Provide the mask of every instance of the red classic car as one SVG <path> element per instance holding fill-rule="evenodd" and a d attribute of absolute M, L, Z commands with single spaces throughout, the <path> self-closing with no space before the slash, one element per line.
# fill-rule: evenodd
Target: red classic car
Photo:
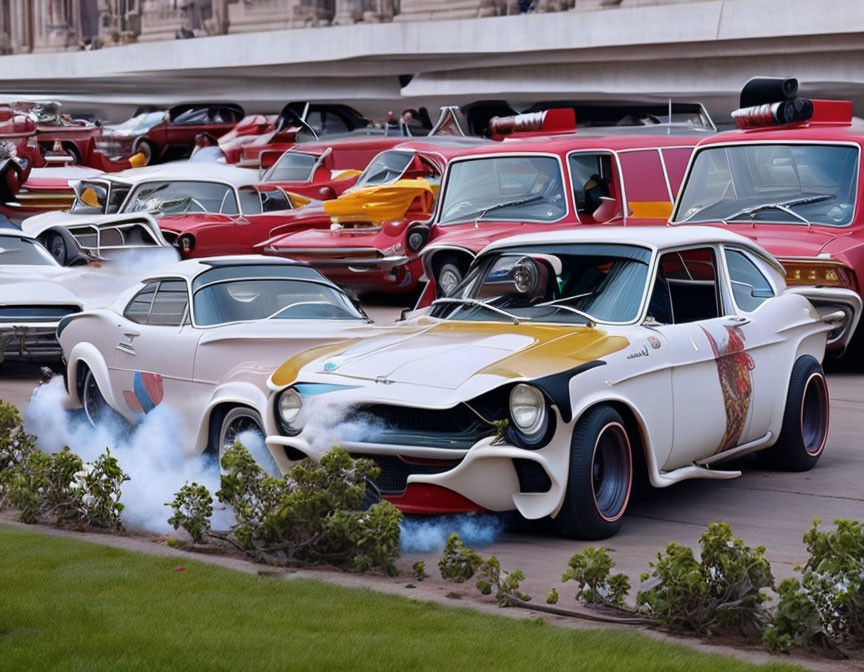
<path fill-rule="evenodd" d="M 0 106 L 0 204 L 13 200 L 21 185 L 28 177 L 34 163 L 38 162 L 39 154 L 36 142 L 36 124 L 34 120 L 8 106 Z"/>
<path fill-rule="evenodd" d="M 294 217 L 307 223 L 302 231 L 286 231 L 260 244 L 259 248 L 266 254 L 291 257 L 309 264 L 336 282 L 357 292 L 382 291 L 409 293 L 416 289 L 421 273 L 418 253 L 426 241 L 427 221 L 433 212 L 439 189 L 441 176 L 449 160 L 491 142 L 475 138 L 436 137 L 406 142 L 379 154 L 364 171 L 353 186 L 336 199 L 324 202 L 315 208 L 307 206 Z M 314 218 L 315 226 L 307 225 Z"/>
<path fill-rule="evenodd" d="M 787 271 L 786 284 L 793 287 L 811 285 L 852 289 L 861 293 L 864 274 L 864 177 L 860 166 L 864 134 L 852 117 L 852 103 L 845 101 L 809 100 L 797 96 L 797 81 L 753 79 L 742 92 L 742 107 L 732 115 L 740 129 L 721 133 L 700 143 L 694 151 L 670 224 L 708 224 L 729 228 L 756 241 L 779 259 Z M 839 296 L 835 300 L 816 301 L 818 310 L 825 312 L 852 310 Z M 849 355 L 864 360 L 864 332 L 859 328 L 849 347 Z M 754 292 L 774 291 L 764 279 L 754 278 L 753 286 L 741 289 Z M 841 333 L 833 333 L 828 346 L 839 350 L 843 341 Z"/>
<path fill-rule="evenodd" d="M 282 154 L 270 168 L 263 174 L 262 181 L 269 184 L 274 184 L 288 191 L 321 201 L 335 198 L 354 185 L 363 171 L 375 157 L 384 151 L 404 144 L 407 138 L 395 136 L 352 136 L 336 138 L 329 141 L 311 142 L 296 145 Z"/>
<path fill-rule="evenodd" d="M 436 214 L 428 234 L 429 241 L 420 254 L 428 283 L 417 306 L 425 306 L 437 296 L 447 295 L 459 283 L 475 255 L 489 243 L 506 236 L 585 224 L 658 224 L 667 221 L 691 152 L 701 136 L 683 133 L 660 134 L 656 128 L 619 130 L 615 134 L 569 133 L 551 137 L 513 138 L 455 158 L 448 165 Z"/>
<path fill-rule="evenodd" d="M 228 163 L 236 163 L 248 167 L 269 166 L 261 157 L 262 152 L 270 152 L 270 161 L 299 142 L 314 141 L 324 136 L 347 134 L 367 127 L 370 121 L 349 105 L 293 102 L 286 105 L 278 116 L 252 115 L 243 119 L 232 131 L 220 138 L 218 144 Z"/>
<path fill-rule="evenodd" d="M 147 156 L 149 165 L 189 157 L 196 145 L 196 138 L 203 136 L 213 143 L 233 129 L 244 117 L 244 109 L 239 105 L 227 103 L 192 103 L 177 105 L 163 112 L 146 110 L 120 125 L 106 128 L 99 143 L 111 156 L 124 156 L 130 153 L 141 152 Z"/>

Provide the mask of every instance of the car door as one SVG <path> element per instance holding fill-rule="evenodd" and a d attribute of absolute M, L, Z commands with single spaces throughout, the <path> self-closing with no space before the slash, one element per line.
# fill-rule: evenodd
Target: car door
<path fill-rule="evenodd" d="M 662 324 L 658 328 L 666 340 L 672 354 L 672 396 L 674 436 L 672 450 L 663 469 L 677 468 L 728 450 L 761 437 L 767 430 L 766 412 L 772 383 L 770 360 L 766 355 L 765 340 L 759 325 L 748 315 L 738 313 L 731 301 L 723 265 L 715 247 L 700 247 L 664 253 L 659 259 L 654 289 L 649 308 L 649 317 Z"/>
<path fill-rule="evenodd" d="M 188 289 L 186 281 L 181 278 L 167 278 L 149 283 L 134 296 L 118 321 L 117 338 L 110 365 L 111 382 L 117 403 L 125 404 L 124 412 L 142 417 L 164 402 L 182 413 L 194 395 L 193 372 L 195 355 L 200 332 L 192 327 L 189 320 Z"/>

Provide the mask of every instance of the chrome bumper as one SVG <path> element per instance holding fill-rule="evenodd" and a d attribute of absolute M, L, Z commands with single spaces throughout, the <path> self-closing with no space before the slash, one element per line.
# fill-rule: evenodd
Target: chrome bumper
<path fill-rule="evenodd" d="M 56 336 L 57 322 L 48 323 L 40 322 L 38 323 L 0 323 L 0 362 L 7 360 L 47 362 L 60 360 L 62 356 L 62 350 Z"/>
<path fill-rule="evenodd" d="M 836 326 L 829 332 L 826 346 L 827 350 L 842 353 L 848 345 L 858 325 L 862 310 L 862 299 L 857 293 L 849 289 L 822 287 L 800 286 L 794 286 L 786 288 L 786 293 L 797 294 L 805 297 L 810 301 L 825 321 Z"/>

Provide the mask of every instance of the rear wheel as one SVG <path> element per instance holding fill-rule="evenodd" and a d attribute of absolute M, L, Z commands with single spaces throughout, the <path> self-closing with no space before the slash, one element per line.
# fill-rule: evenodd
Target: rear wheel
<path fill-rule="evenodd" d="M 630 439 L 624 422 L 619 413 L 610 406 L 602 405 L 591 409 L 578 420 L 574 429 L 571 443 L 570 470 L 563 504 L 554 521 L 559 532 L 566 537 L 585 539 L 603 539 L 614 535 L 618 530 L 629 501 L 633 479 L 633 465 Z"/>
<path fill-rule="evenodd" d="M 87 368 L 84 374 L 81 395 L 83 408 L 88 421 L 95 427 L 112 415 L 110 407 L 102 394 L 97 381 L 91 370 Z"/>
<path fill-rule="evenodd" d="M 805 471 L 811 469 L 819 459 L 826 445 L 829 425 L 829 399 L 827 383 L 821 364 L 813 357 L 808 355 L 798 359 L 792 369 L 781 431 L 778 440 L 774 445 L 760 453 L 761 458 L 771 468 L 790 471 Z"/>

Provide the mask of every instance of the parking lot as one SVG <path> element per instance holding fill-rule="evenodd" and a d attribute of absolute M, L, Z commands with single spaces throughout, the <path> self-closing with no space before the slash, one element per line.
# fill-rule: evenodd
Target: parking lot
<path fill-rule="evenodd" d="M 864 494 L 861 484 L 864 474 L 864 464 L 861 460 L 860 419 L 864 410 L 864 373 L 846 371 L 841 363 L 828 368 L 831 399 L 831 427 L 827 449 L 816 468 L 807 473 L 778 473 L 762 470 L 752 456 L 724 466 L 743 470 L 742 478 L 727 481 L 691 480 L 660 490 L 649 489 L 632 503 L 620 533 L 604 543 L 610 549 L 619 569 L 629 575 L 634 586 L 638 586 L 638 577 L 669 541 L 695 545 L 708 522 L 727 521 L 736 535 L 753 545 L 763 545 L 778 579 L 794 574 L 794 566 L 807 558 L 801 538 L 816 517 L 828 522 L 837 518 L 864 519 Z M 559 581 L 571 555 L 590 543 L 563 540 L 542 523 L 506 520 L 504 532 L 492 544 L 479 549 L 485 554 L 495 554 L 507 569 L 521 568 L 526 574 L 525 589 L 538 597 Z M 39 367 L 5 363 L 0 369 L 0 397 L 25 411 L 30 394 L 41 378 Z M 366 310 L 376 322 L 383 323 L 397 319 L 401 309 L 388 305 L 366 305 Z M 400 563 L 407 569 L 418 558 L 433 566 L 440 554 L 438 548 L 427 553 L 407 552 Z"/>

